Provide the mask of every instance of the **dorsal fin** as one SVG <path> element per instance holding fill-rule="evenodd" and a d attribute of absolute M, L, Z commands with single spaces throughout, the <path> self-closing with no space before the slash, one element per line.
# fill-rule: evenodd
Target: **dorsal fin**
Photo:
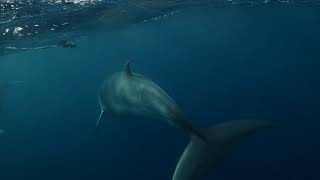
<path fill-rule="evenodd" d="M 133 74 L 132 69 L 131 71 L 130 61 L 129 60 L 125 63 L 124 67 L 124 71 L 128 76 L 132 76 Z"/>

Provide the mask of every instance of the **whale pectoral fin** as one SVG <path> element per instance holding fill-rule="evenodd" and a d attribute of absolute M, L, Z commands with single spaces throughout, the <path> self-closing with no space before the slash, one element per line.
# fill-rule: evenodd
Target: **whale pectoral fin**
<path fill-rule="evenodd" d="M 124 71 L 128 76 L 132 76 L 133 74 L 130 64 L 130 60 L 129 60 L 125 63 L 124 67 Z"/>
<path fill-rule="evenodd" d="M 96 127 L 97 129 L 99 125 L 104 112 L 105 111 L 101 109 L 99 117 L 96 123 Z"/>

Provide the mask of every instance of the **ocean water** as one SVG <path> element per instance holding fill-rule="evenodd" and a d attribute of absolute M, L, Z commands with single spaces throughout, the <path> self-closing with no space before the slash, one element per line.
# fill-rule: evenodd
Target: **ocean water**
<path fill-rule="evenodd" d="M 5 107 L 1 114 L 0 128 L 7 132 L 0 137 L 0 180 L 80 180 L 84 179 L 97 180 L 107 179 L 112 180 L 137 179 L 142 180 L 162 180 L 171 179 L 178 160 L 189 140 L 183 131 L 160 121 L 142 117 L 116 118 L 107 113 L 103 117 L 100 127 L 96 129 L 95 124 L 100 111 L 97 101 L 97 91 L 104 79 L 117 71 L 121 71 L 123 65 L 127 60 L 131 60 L 133 71 L 143 74 L 159 84 L 179 105 L 191 118 L 194 125 L 199 128 L 235 119 L 262 119 L 278 124 L 275 128 L 263 130 L 243 140 L 229 158 L 220 166 L 209 172 L 203 179 L 240 179 L 255 180 L 286 179 L 291 180 L 298 179 L 319 180 L 320 176 L 318 172 L 320 156 L 319 129 L 319 104 L 320 56 L 319 52 L 320 34 L 320 9 L 316 6 L 286 7 L 270 6 L 266 7 L 236 6 L 238 7 L 197 8 L 186 9 L 168 17 L 115 30 L 91 32 L 79 42 L 77 48 L 70 49 L 56 48 L 23 52 L 0 57 L 0 70 L 1 80 L 22 81 L 22 85 L 11 88 L 6 99 Z"/>

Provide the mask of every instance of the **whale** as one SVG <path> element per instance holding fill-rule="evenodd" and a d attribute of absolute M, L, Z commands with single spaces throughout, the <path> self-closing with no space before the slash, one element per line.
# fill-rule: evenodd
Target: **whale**
<path fill-rule="evenodd" d="M 172 180 L 196 180 L 200 179 L 204 177 L 208 171 L 212 172 L 217 167 L 222 164 L 224 160 L 230 156 L 230 155 L 240 142 L 244 138 L 254 133 L 259 130 L 270 128 L 276 126 L 272 123 L 267 121 L 255 120 L 251 120 L 237 120 L 226 122 L 207 128 L 203 130 L 204 134 L 207 138 L 207 143 L 204 143 L 202 140 L 195 136 L 192 136 L 190 142 L 185 149 L 177 164 Z"/>
<path fill-rule="evenodd" d="M 96 123 L 97 128 L 99 125 L 103 114 L 107 111 L 116 116 L 135 115 L 154 118 L 163 120 L 168 123 L 183 129 L 189 134 L 190 142 L 183 152 L 178 162 L 172 178 L 172 180 L 196 180 L 206 175 L 208 171 L 212 170 L 220 164 L 230 155 L 241 140 L 259 130 L 274 127 L 274 123 L 267 121 L 257 120 L 251 119 L 230 121 L 211 126 L 204 129 L 195 129 L 187 116 L 168 94 L 154 82 L 140 74 L 133 72 L 130 65 L 130 60 L 124 66 L 123 70 L 115 73 L 105 79 L 98 91 L 98 100 L 100 107 L 100 115 Z"/>
<path fill-rule="evenodd" d="M 116 116 L 126 116 L 131 115 L 147 117 L 154 119 L 159 119 L 184 130 L 187 134 L 196 136 L 206 142 L 204 135 L 194 127 L 188 117 L 171 97 L 161 88 L 154 82 L 140 74 L 133 72 L 130 65 L 130 61 L 126 62 L 122 71 L 114 73 L 110 77 L 105 79 L 98 91 L 98 100 L 101 111 L 95 127 L 98 127 L 101 119 L 104 112 L 107 111 Z"/>

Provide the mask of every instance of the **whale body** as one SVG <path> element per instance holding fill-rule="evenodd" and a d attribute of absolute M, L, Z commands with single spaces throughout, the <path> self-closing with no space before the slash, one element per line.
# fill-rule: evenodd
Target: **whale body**
<path fill-rule="evenodd" d="M 190 142 L 184 151 L 178 162 L 172 180 L 197 180 L 206 174 L 207 171 L 212 170 L 220 164 L 232 151 L 237 144 L 245 137 L 252 134 L 258 130 L 273 127 L 273 123 L 259 120 L 241 120 L 231 121 L 216 125 L 202 130 L 196 129 L 192 126 L 191 122 L 185 114 L 168 94 L 152 81 L 139 74 L 133 72 L 130 67 L 130 62 L 125 64 L 123 71 L 114 73 L 111 77 L 106 79 L 99 90 L 98 95 L 98 99 L 101 110 L 99 118 L 96 124 L 97 128 L 104 112 L 107 111 L 115 115 L 137 115 L 162 119 L 169 123 L 185 130 L 190 136 Z"/>
<path fill-rule="evenodd" d="M 137 115 L 141 116 L 161 119 L 169 123 L 185 130 L 188 134 L 196 136 L 205 141 L 205 137 L 197 130 L 192 126 L 191 122 L 187 116 L 167 93 L 151 80 L 139 74 L 133 72 L 130 67 L 130 63 L 128 61 L 124 67 L 123 71 L 114 73 L 112 76 L 104 81 L 98 93 L 98 99 L 101 109 L 101 113 L 96 125 L 98 126 L 103 112 L 108 111 L 116 115 Z"/>

